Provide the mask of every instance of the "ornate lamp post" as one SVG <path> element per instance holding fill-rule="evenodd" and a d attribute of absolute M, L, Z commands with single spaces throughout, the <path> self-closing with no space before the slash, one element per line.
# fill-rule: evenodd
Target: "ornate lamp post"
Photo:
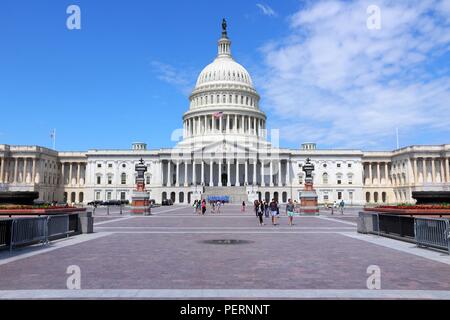
<path fill-rule="evenodd" d="M 144 162 L 142 158 L 141 158 L 138 164 L 135 165 L 135 171 L 137 172 L 136 183 L 136 189 L 132 193 L 132 205 L 131 212 L 135 214 L 150 214 L 150 209 L 149 200 L 150 196 L 145 187 L 145 172 L 147 171 L 147 167 Z"/>
<path fill-rule="evenodd" d="M 301 207 L 300 206 L 301 213 L 311 215 L 309 214 L 318 215 L 319 210 L 318 205 L 318 197 L 316 192 L 313 186 L 313 178 L 312 173 L 314 170 L 314 165 L 310 162 L 310 158 L 307 158 L 302 170 L 305 172 L 305 176 L 304 189 L 302 192 L 300 197 Z"/>

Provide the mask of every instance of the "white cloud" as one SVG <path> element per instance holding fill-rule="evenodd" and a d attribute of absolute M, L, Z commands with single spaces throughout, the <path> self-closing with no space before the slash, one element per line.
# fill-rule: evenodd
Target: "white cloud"
<path fill-rule="evenodd" d="M 277 16 L 277 13 L 269 6 L 265 4 L 263 4 L 257 3 L 256 5 L 261 11 L 264 15 L 271 16 Z"/>
<path fill-rule="evenodd" d="M 263 76 L 257 76 L 257 81 L 262 90 L 263 106 L 277 116 L 271 120 L 274 127 L 280 127 L 282 137 L 291 142 L 315 141 L 323 145 L 338 147 L 370 147 L 377 148 L 386 146 L 386 139 L 393 136 L 396 127 L 407 133 L 415 134 L 426 128 L 450 137 L 450 73 L 448 60 L 450 56 L 450 6 L 448 1 L 428 0 L 391 1 L 381 0 L 375 3 L 381 8 L 381 30 L 369 30 L 366 25 L 367 7 L 373 3 L 369 1 L 328 1 L 312 2 L 289 17 L 290 34 L 283 39 L 271 42 L 262 48 L 265 66 Z"/>
<path fill-rule="evenodd" d="M 158 79 L 159 79 L 179 89 L 183 94 L 188 95 L 190 94 L 194 86 L 192 79 L 194 79 L 194 73 L 186 70 L 187 69 L 179 69 L 169 64 L 158 61 L 152 61 L 151 66 L 153 70 L 157 75 Z"/>

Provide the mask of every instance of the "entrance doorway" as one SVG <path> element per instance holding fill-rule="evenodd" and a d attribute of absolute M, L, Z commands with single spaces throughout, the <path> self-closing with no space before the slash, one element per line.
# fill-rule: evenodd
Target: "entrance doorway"
<path fill-rule="evenodd" d="M 221 177 L 222 186 L 227 186 L 228 180 L 227 174 L 225 173 L 223 173 Z"/>

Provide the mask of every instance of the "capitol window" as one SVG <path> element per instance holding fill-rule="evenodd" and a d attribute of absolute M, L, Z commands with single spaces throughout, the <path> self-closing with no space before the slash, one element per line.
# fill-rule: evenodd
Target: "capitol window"
<path fill-rule="evenodd" d="M 101 176 L 97 176 L 97 184 L 101 184 Z"/>
<path fill-rule="evenodd" d="M 322 179 L 322 183 L 324 184 L 328 184 L 328 175 L 325 171 L 325 173 L 323 173 Z"/>
<path fill-rule="evenodd" d="M 97 166 L 97 168 L 101 168 L 102 167 L 101 163 L 98 163 Z"/>
<path fill-rule="evenodd" d="M 121 176 L 121 183 L 122 185 L 126 184 L 126 173 L 122 173 Z"/>
<path fill-rule="evenodd" d="M 112 176 L 110 175 L 108 175 L 107 180 L 108 185 L 111 185 L 112 183 Z"/>

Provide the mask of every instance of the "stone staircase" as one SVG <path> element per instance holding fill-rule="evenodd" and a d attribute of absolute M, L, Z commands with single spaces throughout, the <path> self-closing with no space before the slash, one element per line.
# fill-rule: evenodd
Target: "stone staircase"
<path fill-rule="evenodd" d="M 226 187 L 213 186 L 215 187 L 204 186 L 204 192 L 202 195 L 202 199 L 208 200 L 208 196 L 228 196 L 230 200 L 230 203 L 237 204 L 241 204 L 243 201 L 248 202 L 248 197 L 245 185 L 238 187 L 236 186 Z"/>

